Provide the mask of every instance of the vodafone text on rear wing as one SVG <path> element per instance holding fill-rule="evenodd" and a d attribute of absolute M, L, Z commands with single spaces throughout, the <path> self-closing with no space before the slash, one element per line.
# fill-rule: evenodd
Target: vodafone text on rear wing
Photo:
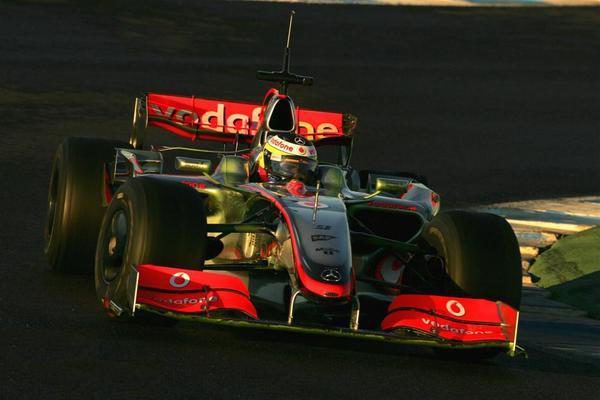
<path fill-rule="evenodd" d="M 149 93 L 144 97 L 136 98 L 134 109 L 132 143 L 134 148 L 143 136 L 142 130 L 149 126 L 161 128 L 189 140 L 204 140 L 234 143 L 237 139 L 242 143 L 250 143 L 260 127 L 263 120 L 264 106 L 248 103 L 180 96 Z M 327 138 L 339 138 L 351 136 L 358 120 L 353 115 L 340 113 L 309 110 L 296 107 L 296 132 L 314 141 L 318 141 Z"/>

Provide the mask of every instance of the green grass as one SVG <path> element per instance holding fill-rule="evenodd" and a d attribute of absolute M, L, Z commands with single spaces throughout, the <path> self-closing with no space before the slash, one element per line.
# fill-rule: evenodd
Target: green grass
<path fill-rule="evenodd" d="M 537 284 L 549 290 L 553 299 L 572 305 L 588 312 L 591 317 L 600 319 L 600 226 L 568 237 L 559 241 L 550 249 L 542 254 L 531 267 L 531 273 L 540 278 Z"/>

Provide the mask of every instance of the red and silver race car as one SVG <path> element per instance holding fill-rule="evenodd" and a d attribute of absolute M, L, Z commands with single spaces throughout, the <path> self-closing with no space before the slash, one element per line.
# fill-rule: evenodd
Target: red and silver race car
<path fill-rule="evenodd" d="M 261 104 L 256 104 L 149 93 L 135 100 L 132 134 L 127 143 L 95 138 L 68 138 L 58 147 L 51 175 L 45 249 L 53 269 L 62 272 L 94 272 L 98 299 L 110 317 L 121 319 L 138 318 L 181 319 L 248 327 L 267 328 L 431 346 L 444 352 L 484 358 L 503 352 L 513 355 L 518 352 L 517 333 L 521 292 L 521 271 L 519 249 L 513 231 L 506 221 L 494 215 L 467 211 L 439 212 L 440 197 L 427 186 L 426 178 L 410 173 L 353 169 L 349 163 L 357 120 L 353 115 L 298 108 L 287 94 L 289 84 L 310 85 L 313 79 L 289 72 L 289 36 L 282 71 L 257 73 L 261 79 L 280 82 L 280 89 L 270 89 Z M 253 155 L 275 137 L 296 134 L 302 140 L 284 145 L 302 152 L 305 144 L 313 142 L 321 158 L 311 179 L 272 182 L 256 178 L 251 171 Z M 148 127 L 160 128 L 190 141 L 190 146 L 169 146 L 145 143 Z M 334 162 L 324 162 L 321 153 L 335 156 Z"/>

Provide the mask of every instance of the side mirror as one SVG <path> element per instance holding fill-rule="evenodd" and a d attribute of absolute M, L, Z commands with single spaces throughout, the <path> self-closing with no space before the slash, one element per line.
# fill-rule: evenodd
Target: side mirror
<path fill-rule="evenodd" d="M 389 194 L 395 196 L 400 196 L 407 192 L 408 186 L 412 181 L 412 179 L 408 179 L 385 177 L 375 177 L 374 190 Z"/>
<path fill-rule="evenodd" d="M 406 180 L 416 182 L 428 186 L 428 179 L 423 175 L 416 174 L 412 172 L 404 171 L 368 170 L 361 170 L 359 173 L 361 187 L 371 191 L 374 190 L 376 178 L 381 178 L 397 180 Z"/>
<path fill-rule="evenodd" d="M 206 174 L 210 173 L 212 164 L 210 160 L 185 157 L 181 157 L 177 156 L 175 162 L 175 168 L 180 171 L 189 172 L 197 174 Z"/>

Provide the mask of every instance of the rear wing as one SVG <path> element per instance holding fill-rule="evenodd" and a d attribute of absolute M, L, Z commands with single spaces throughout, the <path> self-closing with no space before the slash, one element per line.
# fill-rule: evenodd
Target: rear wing
<path fill-rule="evenodd" d="M 232 143 L 238 141 L 242 143 L 250 143 L 261 125 L 264 107 L 260 105 L 248 103 L 180 96 L 150 93 L 135 100 L 132 137 L 130 141 L 133 146 L 137 148 L 141 147 L 144 129 L 149 126 L 161 128 L 182 137 L 193 141 L 202 140 Z M 311 140 L 318 141 L 325 139 L 348 139 L 352 135 L 357 123 L 357 118 L 350 114 L 327 112 L 296 108 L 297 132 Z"/>

